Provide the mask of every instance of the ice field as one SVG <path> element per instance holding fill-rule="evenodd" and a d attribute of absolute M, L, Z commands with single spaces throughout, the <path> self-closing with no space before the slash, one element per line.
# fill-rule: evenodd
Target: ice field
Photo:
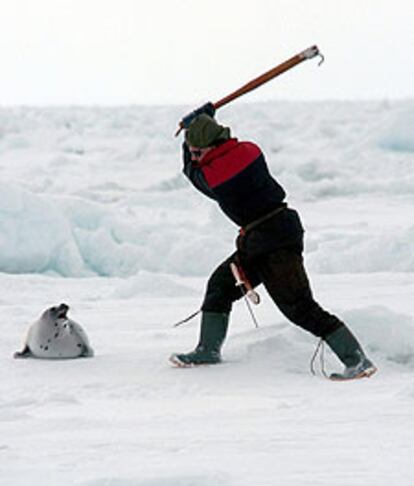
<path fill-rule="evenodd" d="M 218 120 L 231 126 L 234 136 L 260 144 L 273 174 L 287 191 L 289 205 L 298 210 L 306 230 L 305 260 L 316 299 L 347 322 L 380 370 L 370 379 L 337 384 L 310 373 L 309 363 L 318 342 L 285 320 L 260 286 L 262 302 L 255 310 L 260 327 L 255 329 L 242 301 L 235 304 L 221 365 L 181 370 L 171 368 L 167 358 L 172 352 L 192 350 L 198 336 L 198 319 L 175 329 L 172 324 L 199 308 L 209 273 L 233 250 L 237 228 L 223 216 L 213 202 L 194 190 L 181 173 L 180 138 L 174 138 L 177 122 L 190 108 L 159 106 L 38 108 L 0 108 L 0 330 L 0 485 L 153 486 L 249 486 L 253 485 L 314 486 L 411 486 L 414 479 L 414 203 L 414 101 L 238 103 L 219 111 Z M 95 352 L 95 358 L 58 361 L 12 359 L 13 352 L 21 347 L 28 327 L 48 307 L 63 302 L 70 306 L 69 316 L 84 326 Z M 341 369 L 339 361 L 327 350 L 326 369 Z"/>

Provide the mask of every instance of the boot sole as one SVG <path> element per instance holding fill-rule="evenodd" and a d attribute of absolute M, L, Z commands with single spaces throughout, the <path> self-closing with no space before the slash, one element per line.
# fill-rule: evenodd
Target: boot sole
<path fill-rule="evenodd" d="M 362 371 L 358 374 L 355 376 L 350 378 L 344 377 L 338 374 L 339 375 L 332 375 L 328 378 L 332 381 L 351 381 L 363 378 L 368 378 L 375 374 L 378 370 L 378 368 L 374 366 Z"/>
<path fill-rule="evenodd" d="M 178 356 L 172 355 L 169 359 L 170 363 L 175 367 L 180 368 L 190 368 L 194 366 L 193 364 L 188 364 L 183 362 L 176 357 Z"/>
<path fill-rule="evenodd" d="M 169 358 L 170 363 L 175 367 L 180 368 L 191 368 L 203 366 L 208 366 L 218 364 L 221 362 L 215 363 L 186 363 L 182 361 L 175 355 L 171 355 Z"/>

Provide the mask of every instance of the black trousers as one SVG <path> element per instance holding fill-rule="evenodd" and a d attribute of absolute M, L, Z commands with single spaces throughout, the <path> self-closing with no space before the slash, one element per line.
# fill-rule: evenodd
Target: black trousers
<path fill-rule="evenodd" d="M 301 251 L 294 248 L 284 247 L 252 259 L 242 258 L 240 252 L 236 252 L 219 265 L 209 279 L 202 308 L 203 311 L 220 312 L 230 313 L 233 303 L 242 297 L 241 290 L 235 286 L 235 281 L 230 268 L 230 263 L 237 260 L 253 287 L 262 283 L 279 309 L 290 321 L 316 336 L 323 338 L 345 324 L 321 307 L 313 298 L 310 284 L 304 266 Z"/>

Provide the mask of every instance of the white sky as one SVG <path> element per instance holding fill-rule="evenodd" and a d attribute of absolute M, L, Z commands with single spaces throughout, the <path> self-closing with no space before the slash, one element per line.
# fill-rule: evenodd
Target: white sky
<path fill-rule="evenodd" d="M 333 99 L 405 98 L 414 96 L 414 0 L 80 0 L 0 0 L 0 104 L 54 104 L 201 103 L 208 100 L 216 101 L 243 84 L 311 45 L 317 44 L 326 57 L 326 63 L 319 69 L 316 60 L 308 61 L 243 98 L 247 101 L 270 99 Z"/>

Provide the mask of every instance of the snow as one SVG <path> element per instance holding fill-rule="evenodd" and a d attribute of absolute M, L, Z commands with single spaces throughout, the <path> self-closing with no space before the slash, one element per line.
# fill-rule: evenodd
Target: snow
<path fill-rule="evenodd" d="M 198 336 L 198 319 L 175 329 L 171 325 L 199 308 L 209 272 L 233 250 L 236 231 L 214 204 L 195 191 L 181 175 L 180 140 L 173 137 L 177 121 L 190 107 L 96 107 L 38 108 L 0 108 L 0 324 L 0 485 L 148 486 L 321 485 L 412 485 L 414 478 L 412 428 L 414 421 L 414 219 L 414 100 L 400 101 L 234 104 L 219 111 L 219 120 L 230 125 L 235 135 L 261 144 L 271 169 L 287 191 L 289 204 L 300 212 L 306 231 L 306 262 L 316 299 L 347 322 L 380 370 L 372 379 L 338 384 L 310 374 L 309 365 L 317 340 L 286 321 L 260 287 L 262 303 L 254 309 L 261 328 L 255 329 L 243 302 L 235 304 L 222 365 L 186 370 L 171 369 L 166 358 L 173 352 L 191 350 Z M 96 354 L 95 358 L 64 361 L 14 360 L 11 354 L 21 347 L 28 328 L 46 308 L 63 302 L 70 305 L 69 315 L 86 330 Z M 338 360 L 327 349 L 324 364 L 329 371 L 341 369 Z"/>

